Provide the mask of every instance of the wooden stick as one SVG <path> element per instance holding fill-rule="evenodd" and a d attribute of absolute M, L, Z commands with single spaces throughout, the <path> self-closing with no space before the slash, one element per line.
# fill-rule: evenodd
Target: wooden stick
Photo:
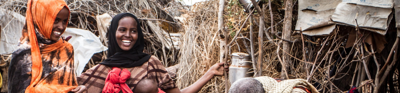
<path fill-rule="evenodd" d="M 250 21 L 249 19 L 250 25 L 250 34 L 249 32 L 250 36 L 250 41 L 251 55 L 250 53 L 251 57 L 253 64 L 252 63 L 254 71 L 255 72 L 258 70 L 256 66 L 257 66 L 257 63 L 254 56 L 254 46 L 253 41 L 254 43 L 253 38 L 253 19 L 252 21 L 253 16 L 251 12 L 249 15 L 250 15 Z M 252 75 L 254 76 L 257 74 Z"/>
<path fill-rule="evenodd" d="M 316 71 L 314 69 L 315 65 L 316 61 L 317 63 L 317 59 L 315 59 L 313 63 L 315 63 L 313 65 L 310 73 L 307 77 L 307 81 L 309 81 L 311 76 L 314 74 L 312 73 Z M 325 46 L 327 41 L 329 40 L 329 37 L 327 37 L 327 38 L 322 45 L 321 49 L 317 52 L 317 54 L 315 58 L 318 58 L 321 53 L 321 52 Z"/>
<path fill-rule="evenodd" d="M 276 46 L 278 47 L 276 52 L 277 56 L 277 57 L 279 61 L 282 65 L 285 65 L 285 62 L 283 62 L 281 56 L 280 58 L 279 52 L 280 46 Z M 281 78 L 288 78 L 287 72 L 286 68 L 282 68 L 281 74 L 282 74 L 286 74 L 285 77 L 282 77 L 282 75 L 281 76 Z M 279 45 L 282 41 L 281 41 L 277 44 Z"/>
<path fill-rule="evenodd" d="M 263 33 L 262 35 L 263 31 L 264 24 L 263 19 L 263 17 L 260 17 L 260 23 L 259 30 L 258 39 L 258 43 L 259 47 L 257 48 L 259 49 L 258 53 L 259 51 L 258 60 L 257 62 L 259 63 L 258 66 L 258 71 L 257 76 L 261 76 L 262 72 L 262 66 L 263 60 L 262 62 L 263 55 L 263 51 L 262 53 L 263 47 Z"/>
<path fill-rule="evenodd" d="M 360 62 L 357 62 L 358 71 L 357 75 L 358 74 L 357 76 L 356 83 L 354 86 L 358 86 L 360 82 L 361 76 L 362 71 L 363 73 L 362 67 Z"/>
<path fill-rule="evenodd" d="M 219 31 L 224 35 L 219 35 L 221 36 L 220 47 L 220 62 L 225 62 L 224 66 L 227 66 L 227 57 L 228 47 L 226 43 L 228 39 L 227 34 L 227 33 L 224 29 L 223 27 L 224 23 L 223 18 L 223 14 L 224 10 L 225 2 L 224 0 L 220 0 L 219 3 L 218 21 L 218 27 Z M 229 89 L 229 79 L 227 75 L 226 71 L 224 71 L 225 83 L 225 93 L 228 93 Z"/>
<path fill-rule="evenodd" d="M 1 40 L 2 29 L 1 24 L 0 27 L 0 38 Z"/>
<path fill-rule="evenodd" d="M 369 63 L 367 63 L 369 59 L 370 57 L 367 58 L 362 60 L 364 62 L 362 62 L 364 66 L 364 69 L 367 75 L 369 80 L 372 80 L 371 76 L 369 72 L 367 64 Z M 363 43 L 361 46 L 361 51 L 362 55 L 364 55 L 363 48 Z M 367 62 L 366 61 L 367 59 Z"/>
<path fill-rule="evenodd" d="M 155 21 L 160 21 L 169 23 L 174 24 L 178 24 L 180 23 L 164 20 L 166 19 L 160 19 L 146 18 L 141 18 L 138 20 L 142 20 Z"/>
<path fill-rule="evenodd" d="M 283 34 L 283 39 L 290 40 L 291 33 L 292 27 L 292 15 L 293 7 L 291 7 L 293 2 L 293 0 L 286 0 L 285 7 L 285 11 L 284 22 L 282 34 Z M 282 58 L 283 60 L 286 64 L 286 66 L 284 66 L 286 69 L 287 70 L 291 69 L 289 67 L 291 64 L 290 57 L 287 55 L 283 54 Z M 283 51 L 289 51 L 290 47 L 290 44 L 287 42 L 283 42 Z"/>
<path fill-rule="evenodd" d="M 241 31 L 242 29 L 245 25 L 245 24 L 250 17 L 251 13 L 253 13 L 253 11 L 251 11 L 249 16 L 247 17 L 238 31 L 236 31 L 236 33 L 232 40 L 228 43 L 228 47 L 229 46 L 233 43 L 233 40 L 234 42 Z"/>
<path fill-rule="evenodd" d="M 300 31 L 300 33 L 302 41 L 302 46 L 303 58 L 304 62 L 308 61 L 306 59 L 306 52 L 305 54 L 306 50 L 305 52 L 305 46 L 304 39 L 302 31 Z M 306 65 L 306 74 L 309 75 L 309 70 L 308 72 L 309 67 L 308 64 L 304 64 Z M 301 28 L 300 27 L 300 29 L 301 29 Z M 328 76 L 329 76 L 329 75 L 328 74 Z"/>
<path fill-rule="evenodd" d="M 354 84 L 356 73 L 358 70 L 358 64 L 357 62 L 356 66 L 355 70 L 354 70 L 352 79 L 351 84 L 350 86 L 354 86 Z"/>
<path fill-rule="evenodd" d="M 379 64 L 376 57 L 376 53 L 373 48 L 373 45 L 371 45 L 371 49 L 375 63 L 377 66 L 377 71 L 379 71 L 380 69 L 380 65 L 382 64 Z M 379 72 L 377 72 L 377 73 L 378 73 Z"/>
<path fill-rule="evenodd" d="M 254 1 L 256 0 L 251 0 L 253 4 L 261 15 L 259 19 L 260 20 L 259 22 L 259 26 L 258 41 L 259 46 L 258 50 L 259 48 L 258 54 L 259 52 L 258 59 L 257 63 L 259 63 L 257 69 L 258 67 L 257 75 L 255 76 L 261 76 L 262 72 L 262 59 L 263 55 L 262 55 L 263 53 L 262 52 L 263 48 L 262 50 L 263 42 L 263 37 L 264 21 L 264 15 L 265 15 L 263 10 L 261 9 L 260 8 L 256 2 Z"/>
<path fill-rule="evenodd" d="M 383 82 L 384 82 L 392 67 L 393 67 L 397 60 L 397 55 L 398 53 L 397 52 L 393 55 L 395 55 L 392 61 L 389 64 L 389 61 L 395 50 L 396 52 L 398 47 L 399 40 L 400 38 L 398 37 L 397 37 L 395 42 L 386 61 L 384 66 L 382 68 L 377 75 L 375 79 L 375 82 L 376 86 L 374 90 L 374 93 L 378 93 L 379 91 L 379 90 L 383 84 Z M 385 75 L 382 75 L 383 74 Z"/>

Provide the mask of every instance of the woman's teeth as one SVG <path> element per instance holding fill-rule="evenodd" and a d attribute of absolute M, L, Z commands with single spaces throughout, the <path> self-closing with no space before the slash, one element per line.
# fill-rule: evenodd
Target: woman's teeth
<path fill-rule="evenodd" d="M 56 36 L 57 35 L 60 35 L 62 33 L 58 32 L 54 32 Z"/>
<path fill-rule="evenodd" d="M 131 41 L 129 40 L 122 40 L 123 44 L 123 45 L 128 46 L 130 45 Z"/>

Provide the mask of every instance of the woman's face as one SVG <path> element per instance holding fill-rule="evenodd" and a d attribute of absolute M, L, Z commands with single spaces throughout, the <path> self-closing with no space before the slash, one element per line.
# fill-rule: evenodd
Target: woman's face
<path fill-rule="evenodd" d="M 137 27 L 137 23 L 135 19 L 131 17 L 124 17 L 119 21 L 118 26 L 116 33 L 116 37 L 117 43 L 122 50 L 127 51 L 131 49 L 134 45 L 135 44 L 138 37 Z"/>
<path fill-rule="evenodd" d="M 54 41 L 58 41 L 60 38 L 62 33 L 65 31 L 67 22 L 68 21 L 69 13 L 68 9 L 67 8 L 63 8 L 57 15 L 55 20 L 53 24 L 53 27 L 51 35 L 50 40 Z"/>

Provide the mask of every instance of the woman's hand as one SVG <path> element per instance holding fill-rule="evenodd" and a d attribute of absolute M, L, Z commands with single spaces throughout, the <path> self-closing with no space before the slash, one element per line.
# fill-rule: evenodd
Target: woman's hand
<path fill-rule="evenodd" d="M 209 68 L 209 70 L 199 79 L 193 84 L 188 87 L 181 90 L 181 93 L 195 93 L 199 92 L 202 87 L 215 76 L 220 76 L 224 75 L 224 68 L 227 73 L 228 71 L 229 66 L 228 65 L 224 66 L 224 63 L 217 63 L 215 64 Z M 170 93 L 179 93 L 179 91 L 175 91 L 180 89 L 177 88 L 175 89 L 170 89 L 165 92 Z"/>
<path fill-rule="evenodd" d="M 207 72 L 207 73 L 211 73 L 215 76 L 221 76 L 225 74 L 223 74 L 224 72 L 224 68 L 227 73 L 229 72 L 229 68 L 228 70 L 229 66 L 224 66 L 224 62 L 222 63 L 217 63 L 215 64 L 211 67 L 210 68 Z"/>
<path fill-rule="evenodd" d="M 84 93 L 82 92 L 87 90 L 85 86 L 84 85 L 80 85 L 74 89 L 71 90 L 71 92 L 80 93 Z"/>

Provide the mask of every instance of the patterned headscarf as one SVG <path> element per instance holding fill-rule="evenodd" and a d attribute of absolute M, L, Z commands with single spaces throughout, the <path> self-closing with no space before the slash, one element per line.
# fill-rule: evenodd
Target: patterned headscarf
<path fill-rule="evenodd" d="M 52 31 L 54 22 L 56 18 L 59 11 L 65 8 L 69 9 L 67 5 L 64 0 L 29 0 L 27 4 L 26 19 L 26 23 L 27 31 L 23 32 L 23 36 L 21 38 L 21 42 L 28 42 L 29 45 L 31 45 L 31 56 L 32 60 L 31 81 L 30 85 L 27 87 L 25 92 L 67 92 L 76 87 L 77 84 L 75 75 L 73 71 L 73 66 L 74 65 L 70 66 L 72 62 L 73 65 L 73 49 L 71 45 L 67 42 L 61 39 L 56 42 L 44 44 L 42 44 L 43 42 L 37 40 L 45 40 L 49 41 Z M 43 69 L 42 61 L 48 61 L 50 60 L 52 64 L 57 64 L 58 67 L 63 67 L 53 72 L 51 77 L 42 77 Z M 57 71 L 59 70 L 67 70 L 65 71 Z M 46 91 L 50 89 L 52 91 Z"/>

